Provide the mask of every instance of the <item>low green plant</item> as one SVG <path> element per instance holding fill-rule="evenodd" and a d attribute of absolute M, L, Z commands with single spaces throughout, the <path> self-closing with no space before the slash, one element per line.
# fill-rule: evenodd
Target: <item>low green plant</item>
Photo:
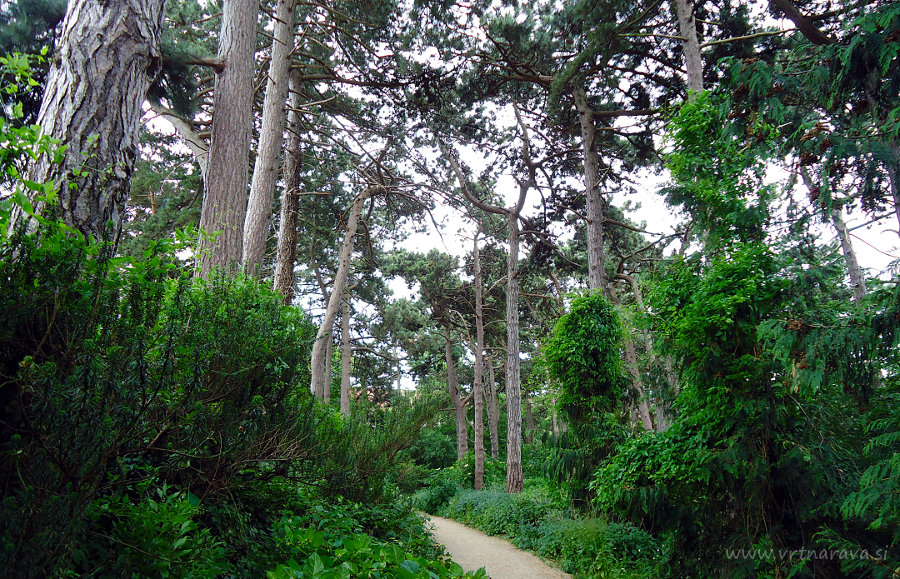
<path fill-rule="evenodd" d="M 395 504 L 373 506 L 343 501 L 323 503 L 314 501 L 308 505 L 303 514 L 286 513 L 276 526 L 280 551 L 287 551 L 286 562 L 278 565 L 266 574 L 273 579 L 290 578 L 335 578 L 368 577 L 428 578 L 486 577 L 483 570 L 467 574 L 458 564 L 452 563 L 424 530 L 424 520 L 419 516 Z"/>

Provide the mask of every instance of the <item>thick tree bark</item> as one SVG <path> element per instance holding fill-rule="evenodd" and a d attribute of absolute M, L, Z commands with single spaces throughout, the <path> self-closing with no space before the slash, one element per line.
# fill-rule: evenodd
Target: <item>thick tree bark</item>
<path fill-rule="evenodd" d="M 456 362 L 452 352 L 452 344 L 450 330 L 450 325 L 444 326 L 445 350 L 445 357 L 447 372 L 448 387 L 451 400 L 454 407 L 457 441 L 457 452 L 458 460 L 464 459 L 468 452 L 468 442 L 466 408 L 468 397 L 464 398 L 460 395 L 456 367 Z"/>
<path fill-rule="evenodd" d="M 221 32 L 217 57 L 224 63 L 223 70 L 216 72 L 208 171 L 205 184 L 200 226 L 207 234 L 218 234 L 212 239 L 202 240 L 197 273 L 202 276 L 208 275 L 213 268 L 236 269 L 242 257 L 242 234 L 246 211 L 249 152 L 252 124 L 254 61 L 258 0 L 224 0 Z"/>
<path fill-rule="evenodd" d="M 689 90 L 699 93 L 704 91 L 702 58 L 697 33 L 696 23 L 693 12 L 693 3 L 689 0 L 674 0 L 681 38 L 687 75 L 687 85 Z"/>
<path fill-rule="evenodd" d="M 340 412 L 346 416 L 350 416 L 350 386 L 352 353 L 350 335 L 350 315 L 351 313 L 349 292 L 345 292 L 342 304 L 341 335 L 341 376 L 340 399 Z"/>
<path fill-rule="evenodd" d="M 326 343 L 332 340 L 332 332 L 337 312 L 346 287 L 353 248 L 359 220 L 363 205 L 366 200 L 377 193 L 383 191 L 383 187 L 369 187 L 357 196 L 353 202 L 350 209 L 345 230 L 345 237 L 339 254 L 338 267 L 333 286 L 327 304 L 325 315 L 320 326 L 313 346 L 311 358 L 311 376 L 310 391 L 315 394 L 324 393 Z"/>
<path fill-rule="evenodd" d="M 588 102 L 584 87 L 578 86 L 572 91 L 580 123 L 584 161 L 584 174 L 586 201 L 586 220 L 589 284 L 590 289 L 606 288 L 604 235 L 603 226 L 604 215 L 599 183 L 599 175 L 600 159 L 594 145 L 596 130 L 593 111 Z"/>
<path fill-rule="evenodd" d="M 832 223 L 835 229 L 840 242 L 851 282 L 855 301 L 861 302 L 867 293 L 866 281 L 859 264 L 840 208 L 835 208 L 830 211 Z"/>
<path fill-rule="evenodd" d="M 44 97 L 37 121 L 44 134 L 59 140 L 66 146 L 61 163 L 54 163 L 46 156 L 39 159 L 29 172 L 29 179 L 41 183 L 56 182 L 60 216 L 66 223 L 93 239 L 116 239 L 121 228 L 137 149 L 141 109 L 148 87 L 160 68 L 159 42 L 165 10 L 165 0 L 136 0 L 112 2 L 69 0 L 62 27 L 61 40 L 47 79 Z M 45 211 L 46 207 L 38 204 L 36 211 Z"/>
<path fill-rule="evenodd" d="M 245 272 L 258 275 L 265 250 L 271 216 L 279 159 L 283 150 L 284 140 L 285 107 L 288 91 L 290 65 L 294 44 L 293 38 L 296 0 L 278 0 L 275 11 L 274 37 L 263 109 L 262 123 L 243 232 L 243 251 L 242 264 Z"/>
<path fill-rule="evenodd" d="M 291 91 L 289 100 L 290 108 L 287 125 L 288 135 L 285 145 L 285 151 L 283 167 L 283 177 L 284 189 L 282 197 L 277 246 L 277 252 L 274 276 L 274 286 L 285 298 L 285 303 L 289 304 L 293 300 L 295 279 L 294 268 L 296 260 L 297 238 L 297 214 L 299 207 L 299 193 L 301 165 L 300 134 L 300 118 L 299 109 L 301 104 L 299 70 L 291 73 L 290 83 Z"/>
<path fill-rule="evenodd" d="M 478 244 L 478 235 L 476 234 L 474 242 L 473 253 L 475 300 L 475 315 L 476 327 L 474 380 L 473 384 L 474 410 L 474 444 L 475 460 L 474 489 L 479 490 L 483 489 L 484 475 L 484 414 L 483 379 L 484 357 L 484 327 L 482 279 L 480 257 L 480 250 Z"/>

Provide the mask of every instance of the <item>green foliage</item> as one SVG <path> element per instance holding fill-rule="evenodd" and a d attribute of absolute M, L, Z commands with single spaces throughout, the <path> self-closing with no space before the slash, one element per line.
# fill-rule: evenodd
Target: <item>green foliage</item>
<path fill-rule="evenodd" d="M 4 3 L 0 13 L 0 55 L 14 55 L 18 58 L 24 58 L 28 55 L 47 55 L 55 44 L 66 9 L 66 2 L 62 0 L 13 0 Z M 43 88 L 50 63 L 42 58 L 35 58 L 29 77 L 34 83 L 27 87 L 18 84 L 15 91 L 11 91 L 5 86 L 0 95 L 0 107 L 5 112 L 14 106 L 18 107 L 22 123 L 34 123 L 37 117 L 43 96 Z"/>
<path fill-rule="evenodd" d="M 450 477 L 442 469 L 431 474 L 426 481 L 426 486 L 412 495 L 409 500 L 411 505 L 415 508 L 428 513 L 436 513 L 454 497 L 460 488 L 460 483 Z"/>
<path fill-rule="evenodd" d="M 746 128 L 744 132 L 737 132 L 727 117 L 727 107 L 717 95 L 702 93 L 683 104 L 669 123 L 669 139 L 673 149 L 666 155 L 666 165 L 676 183 L 663 189 L 670 203 L 683 207 L 713 242 L 735 239 L 746 242 L 762 239 L 769 216 L 768 202 L 773 193 L 761 184 L 765 167 L 757 153 L 761 144 L 769 142 L 773 137 L 773 128 L 758 120 Z"/>
<path fill-rule="evenodd" d="M 456 451 L 455 442 L 446 434 L 430 429 L 423 429 L 409 450 L 409 455 L 416 463 L 431 469 L 438 469 L 451 466 L 456 461 Z"/>
<path fill-rule="evenodd" d="M 194 495 L 186 496 L 185 492 L 171 492 L 163 485 L 156 488 L 155 496 L 146 496 L 137 504 L 128 496 L 99 497 L 91 506 L 91 512 L 113 522 L 108 544 L 96 546 L 97 552 L 84 551 L 77 547 L 73 554 L 73 563 L 89 568 L 104 560 L 109 562 L 108 567 L 95 575 L 117 577 L 120 570 L 128 570 L 133 576 L 174 577 L 217 577 L 226 571 L 225 548 L 213 536 L 209 528 L 200 529 L 195 519 L 200 509 L 200 500 Z"/>
<path fill-rule="evenodd" d="M 288 562 L 280 565 L 266 574 L 271 578 L 314 578 L 389 577 L 427 578 L 485 577 L 484 571 L 465 573 L 459 565 L 449 562 L 425 532 L 422 518 L 407 511 L 393 507 L 370 508 L 351 503 L 338 502 L 327 505 L 311 504 L 303 515 L 286 514 L 276 525 L 279 538 L 279 548 L 288 550 Z"/>
<path fill-rule="evenodd" d="M 582 423 L 593 420 L 595 415 L 610 409 L 623 392 L 625 382 L 618 349 L 622 335 L 622 330 L 617 316 L 611 305 L 599 293 L 580 297 L 574 300 L 569 311 L 559 319 L 553 333 L 544 346 L 543 352 L 550 375 L 559 384 L 558 405 L 574 423 Z"/>
<path fill-rule="evenodd" d="M 617 411 L 626 389 L 627 379 L 622 368 L 619 349 L 622 337 L 622 330 L 617 313 L 600 293 L 578 297 L 574 300 L 569 311 L 559 319 L 551 335 L 542 348 L 542 361 L 538 364 L 545 367 L 554 383 L 558 384 L 557 405 L 569 419 L 570 431 L 550 441 L 549 448 L 543 462 L 542 472 L 565 485 L 574 500 L 583 503 L 587 498 L 587 485 L 596 466 L 611 452 L 623 433 Z"/>
<path fill-rule="evenodd" d="M 191 280 L 190 271 L 179 268 L 176 242 L 151 243 L 139 261 L 111 257 L 105 245 L 91 245 L 59 223 L 42 219 L 35 234 L 25 235 L 21 228 L 0 243 L 2 317 L 0 337 L 0 412 L 3 426 L 0 432 L 4 478 L 2 509 L 3 563 L 23 576 L 41 571 L 113 572 L 141 551 L 162 551 L 163 545 L 146 538 L 155 533 L 176 543 L 187 533 L 215 559 L 214 540 L 188 523 L 179 537 L 157 524 L 163 516 L 186 523 L 221 508 L 243 483 L 288 475 L 291 463 L 312 455 L 313 414 L 302 386 L 308 379 L 306 365 L 313 328 L 301 311 L 281 305 L 280 297 L 251 280 L 213 276 L 207 281 Z M 166 558 L 181 570 L 201 552 L 180 553 L 181 543 Z M 188 511 L 183 500 L 169 497 L 188 494 L 204 498 L 204 509 Z M 169 485 L 169 494 L 160 502 L 153 485 Z M 119 549 L 124 542 L 135 547 L 132 551 Z"/>
<path fill-rule="evenodd" d="M 515 495 L 494 491 L 463 491 L 438 512 L 443 516 L 448 516 L 493 535 L 504 535 L 518 547 L 529 550 L 558 563 L 565 572 L 574 573 L 576 577 L 643 577 L 655 575 L 660 559 L 660 547 L 650 535 L 630 525 L 606 522 L 596 518 L 578 518 L 561 498 L 549 491 L 552 485 L 540 484 L 540 479 L 526 479 L 525 491 Z"/>

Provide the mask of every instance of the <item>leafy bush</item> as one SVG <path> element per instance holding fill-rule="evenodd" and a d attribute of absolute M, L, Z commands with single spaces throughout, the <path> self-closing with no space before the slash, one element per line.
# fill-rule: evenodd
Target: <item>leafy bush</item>
<path fill-rule="evenodd" d="M 451 466 L 456 460 L 456 451 L 455 442 L 447 435 L 441 432 L 424 428 L 408 452 L 410 458 L 418 464 L 431 469 L 437 469 Z"/>
<path fill-rule="evenodd" d="M 140 261 L 113 257 L 110 246 L 89 244 L 61 223 L 40 218 L 37 231 L 27 235 L 22 228 L 0 240 L 0 447 L 4 473 L 0 523 L 3 565 L 22 576 L 76 572 L 84 574 L 111 573 L 127 568 L 137 552 L 159 552 L 163 546 L 148 536 L 171 537 L 168 570 L 157 569 L 148 573 L 182 573 L 191 566 L 181 537 L 208 548 L 192 552 L 212 570 L 218 567 L 205 557 L 218 553 L 217 542 L 199 524 L 234 502 L 240 487 L 292 475 L 292 466 L 315 456 L 316 415 L 304 388 L 313 327 L 300 311 L 282 305 L 279 297 L 253 280 L 217 276 L 197 281 L 178 263 L 176 242 L 151 243 Z M 185 526 L 170 531 L 158 526 L 162 513 Z M 188 511 L 183 499 L 169 500 L 173 496 L 203 498 Z M 4 224 L 14 207 L 4 202 Z"/>
<path fill-rule="evenodd" d="M 559 496 L 554 496 L 539 480 L 527 479 L 525 492 L 515 495 L 491 491 L 462 491 L 437 513 L 453 518 L 489 534 L 505 536 L 517 546 L 535 552 L 543 557 L 556 561 L 564 571 L 590 577 L 642 577 L 655 575 L 662 554 L 656 540 L 648 534 L 632 526 L 606 522 L 593 518 L 579 518 Z"/>
<path fill-rule="evenodd" d="M 440 470 L 432 473 L 427 479 L 425 488 L 418 491 L 410 497 L 410 504 L 415 508 L 428 513 L 436 513 L 454 497 L 459 490 L 459 483 L 449 476 L 447 476 L 446 470 Z"/>
<path fill-rule="evenodd" d="M 458 564 L 449 562 L 442 550 L 435 545 L 424 529 L 422 517 L 395 506 L 373 507 L 339 501 L 326 504 L 310 504 L 302 515 L 287 514 L 276 524 L 280 549 L 288 551 L 287 561 L 267 573 L 269 578 L 311 578 L 388 577 L 425 578 L 485 577 L 484 571 L 466 574 Z"/>

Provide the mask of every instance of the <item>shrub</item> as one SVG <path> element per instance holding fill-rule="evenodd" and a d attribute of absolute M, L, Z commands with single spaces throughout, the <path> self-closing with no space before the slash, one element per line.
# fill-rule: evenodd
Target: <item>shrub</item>
<path fill-rule="evenodd" d="M 140 261 L 113 257 L 110 246 L 90 244 L 62 224 L 42 219 L 35 234 L 18 231 L 0 238 L 0 430 L 3 491 L 0 507 L 0 561 L 19 576 L 96 572 L 102 561 L 107 572 L 124 569 L 134 552 L 120 547 L 125 542 L 147 552 L 163 548 L 152 541 L 140 547 L 122 537 L 140 542 L 163 512 L 176 513 L 197 544 L 210 545 L 194 525 L 242 506 L 235 501 L 238 487 L 256 484 L 262 493 L 272 489 L 264 483 L 292 474 L 292 466 L 314 455 L 315 414 L 305 388 L 312 326 L 300 311 L 282 305 L 279 296 L 250 279 L 215 277 L 195 281 L 174 255 L 179 246 L 171 241 L 150 244 Z M 203 498 L 202 507 L 179 511 L 185 503 L 168 499 L 172 495 Z M 168 560 L 179 561 L 184 551 L 174 538 Z M 157 491 L 164 487 L 171 494 L 162 500 Z M 93 561 L 82 560 L 89 551 Z"/>
<path fill-rule="evenodd" d="M 642 577 L 658 575 L 662 552 L 657 541 L 648 534 L 632 526 L 606 522 L 595 518 L 579 518 L 559 497 L 549 493 L 547 485 L 530 484 L 524 492 L 516 495 L 491 491 L 463 491 L 453 498 L 439 514 L 450 517 L 494 535 L 504 535 L 517 546 L 557 562 L 563 570 L 580 576 L 599 577 Z"/>
<path fill-rule="evenodd" d="M 313 502 L 307 505 L 302 515 L 287 513 L 277 524 L 279 547 L 287 552 L 286 561 L 267 573 L 269 578 L 315 577 L 319 578 L 368 577 L 428 578 L 485 577 L 484 571 L 465 573 L 459 565 L 448 561 L 442 549 L 435 545 L 425 530 L 422 517 L 395 505 L 369 506 L 343 501 L 325 504 Z"/>

